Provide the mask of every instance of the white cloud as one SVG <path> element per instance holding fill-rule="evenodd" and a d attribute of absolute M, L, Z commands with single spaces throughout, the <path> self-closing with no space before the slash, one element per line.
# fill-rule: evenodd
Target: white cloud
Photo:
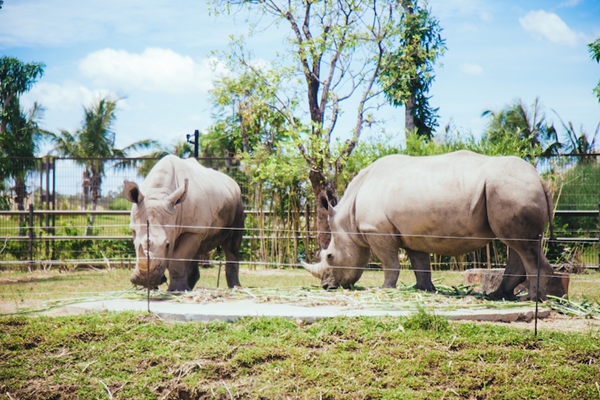
<path fill-rule="evenodd" d="M 551 42 L 556 44 L 574 46 L 579 45 L 581 34 L 576 32 L 569 28 L 567 24 L 557 15 L 554 13 L 540 10 L 538 11 L 531 11 L 523 17 L 519 19 L 520 24 L 525 30 L 542 36 Z"/>
<path fill-rule="evenodd" d="M 90 79 L 97 85 L 111 87 L 123 91 L 138 89 L 150 92 L 187 93 L 192 92 L 205 92 L 212 88 L 212 81 L 215 74 L 224 73 L 224 67 L 213 59 L 209 59 L 199 63 L 195 62 L 191 57 L 181 55 L 169 49 L 153 48 L 147 48 L 140 54 L 130 53 L 124 50 L 105 49 L 88 54 L 79 64 L 79 68 L 83 75 Z"/>
<path fill-rule="evenodd" d="M 466 74 L 473 75 L 481 75 L 483 72 L 483 68 L 477 64 L 465 63 L 461 66 L 461 71 Z"/>
<path fill-rule="evenodd" d="M 188 26 L 199 23 L 199 18 L 205 18 L 207 13 L 205 1 L 186 1 L 181 5 L 175 6 L 169 2 L 158 0 L 87 0 L 83 1 L 63 0 L 19 0 L 17 1 L 6 1 L 0 14 L 0 47 L 23 46 L 62 46 L 102 39 L 109 39 L 113 41 L 117 38 L 130 37 L 137 38 L 141 37 L 152 38 L 155 42 L 164 39 L 163 31 L 157 30 L 157 25 L 168 32 L 170 38 L 177 38 L 181 43 L 216 41 L 214 35 L 190 35 Z"/>
<path fill-rule="evenodd" d="M 23 104 L 30 107 L 34 101 L 39 103 L 45 108 L 54 111 L 67 111 L 82 110 L 82 106 L 88 106 L 94 101 L 99 98 L 107 96 L 113 98 L 119 98 L 115 94 L 106 90 L 92 90 L 75 82 L 69 81 L 61 85 L 53 83 L 40 82 L 33 86 L 31 90 L 23 95 Z"/>

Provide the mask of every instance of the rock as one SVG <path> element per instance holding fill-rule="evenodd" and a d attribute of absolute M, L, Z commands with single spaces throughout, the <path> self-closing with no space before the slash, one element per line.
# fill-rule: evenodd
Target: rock
<path fill-rule="evenodd" d="M 464 285 L 480 285 L 473 288 L 473 292 L 484 293 L 490 293 L 497 289 L 502 279 L 504 272 L 504 268 L 485 269 L 478 268 L 474 269 L 471 269 L 464 272 Z M 564 290 L 565 295 L 568 295 L 568 289 L 570 281 L 570 276 L 566 273 L 561 273 L 555 272 L 556 275 L 551 278 L 548 287 L 548 294 L 552 295 L 556 293 L 561 293 L 561 286 Z M 516 294 L 529 284 L 527 280 L 515 288 L 515 294 Z"/>

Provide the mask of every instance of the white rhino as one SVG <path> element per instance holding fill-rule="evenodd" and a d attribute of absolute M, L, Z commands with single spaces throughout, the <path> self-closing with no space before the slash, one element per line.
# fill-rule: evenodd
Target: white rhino
<path fill-rule="evenodd" d="M 405 248 L 416 277 L 416 288 L 429 291 L 436 290 L 431 280 L 430 253 L 449 256 L 456 256 L 474 251 L 484 246 L 494 238 L 498 238 L 510 248 L 509 256 L 502 283 L 496 291 L 489 295 L 493 298 L 514 299 L 513 289 L 529 276 L 529 298 L 535 299 L 538 261 L 540 266 L 540 299 L 546 299 L 548 281 L 554 273 L 544 254 L 538 251 L 538 238 L 552 217 L 552 202 L 548 187 L 531 165 L 516 157 L 490 157 L 466 151 L 459 151 L 450 154 L 420 157 L 392 155 L 381 158 L 363 170 L 352 180 L 339 204 L 334 208 L 322 197 L 320 206 L 329 213 L 328 219 L 331 229 L 331 243 L 321 254 L 320 263 L 303 265 L 306 269 L 320 279 L 324 288 L 348 287 L 358 281 L 367 265 L 371 251 L 382 261 L 384 273 L 383 288 L 395 288 L 399 275 L 398 248 Z M 558 286 L 552 294 L 562 296 L 565 290 Z"/>
<path fill-rule="evenodd" d="M 165 269 L 169 272 L 169 291 L 192 290 L 199 278 L 198 261 L 201 255 L 221 245 L 226 257 L 226 279 L 229 288 L 239 286 L 239 255 L 244 225 L 244 215 L 240 189 L 236 182 L 223 173 L 202 166 L 194 159 L 183 160 L 175 156 L 169 155 L 160 160 L 152 169 L 140 188 L 135 182 L 124 181 L 124 192 L 126 199 L 132 203 L 130 226 L 137 255 L 137 263 L 130 279 L 133 284 L 154 287 L 166 282 Z M 147 222 L 150 227 L 148 240 Z M 149 255 L 150 265 L 146 264 Z"/>

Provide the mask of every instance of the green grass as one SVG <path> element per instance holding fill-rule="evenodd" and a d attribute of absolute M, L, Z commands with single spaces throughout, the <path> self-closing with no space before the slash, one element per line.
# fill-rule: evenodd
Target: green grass
<path fill-rule="evenodd" d="M 128 270 L 113 269 L 108 271 L 0 273 L 0 399 L 85 399 L 89 398 L 142 399 L 211 398 L 290 399 L 431 399 L 479 398 L 484 399 L 600 399 L 600 329 L 591 326 L 577 333 L 564 333 L 542 329 L 536 338 L 530 329 L 521 330 L 505 325 L 453 323 L 434 313 L 438 304 L 460 298 L 473 302 L 473 297 L 427 294 L 406 289 L 415 282 L 411 271 L 402 270 L 398 290 L 377 290 L 383 279 L 381 271 L 366 271 L 357 290 L 337 291 L 339 295 L 352 301 L 394 302 L 409 296 L 415 314 L 405 318 L 384 317 L 329 318 L 310 323 L 277 318 L 245 318 L 236 322 L 168 322 L 146 313 L 105 313 L 50 317 L 26 312 L 79 299 L 126 296 L 142 298 L 145 292 L 131 290 Z M 296 303 L 303 304 L 313 296 L 326 300 L 337 293 L 320 290 L 317 280 L 303 270 L 289 269 L 240 269 L 244 291 L 225 290 L 223 272 L 220 279 L 220 289 L 216 289 L 217 267 L 202 270 L 198 290 L 178 298 L 182 302 L 204 292 L 233 297 L 247 295 L 285 301 L 287 296 L 310 296 Z M 571 290 L 573 296 L 597 298 L 598 274 L 572 276 Z M 434 272 L 435 284 L 450 295 L 462 281 L 462 275 L 455 272 Z M 160 290 L 152 296 L 166 296 Z"/>
<path fill-rule="evenodd" d="M 341 318 L 323 319 L 311 324 L 276 318 L 246 318 L 235 323 L 211 322 L 168 323 L 147 314 L 125 313 L 105 313 L 68 317 L 0 317 L 0 393 L 7 398 L 61 398 L 170 399 L 181 398 L 322 399 L 463 398 L 507 399 L 591 399 L 600 397 L 600 335 L 597 331 L 578 335 L 544 331 L 537 337 L 528 332 L 501 326 L 449 323 L 423 313 L 408 318 Z"/>

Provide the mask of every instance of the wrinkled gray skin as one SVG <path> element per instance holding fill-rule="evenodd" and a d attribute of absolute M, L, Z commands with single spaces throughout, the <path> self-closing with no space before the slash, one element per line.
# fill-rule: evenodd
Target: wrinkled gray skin
<path fill-rule="evenodd" d="M 428 291 L 436 290 L 431 280 L 430 253 L 449 256 L 455 256 L 475 251 L 497 237 L 511 249 L 501 286 L 489 296 L 496 299 L 515 299 L 514 288 L 529 276 L 529 300 L 536 297 L 538 260 L 540 264 L 540 299 L 546 299 L 549 277 L 555 274 L 543 253 L 538 258 L 538 238 L 552 215 L 552 200 L 546 185 L 532 166 L 517 157 L 490 157 L 464 151 L 449 154 L 424 157 L 392 155 L 381 158 L 363 170 L 352 180 L 339 204 L 334 209 L 322 198 L 320 206 L 328 212 L 332 235 L 330 246 L 321 252 L 321 261 L 316 264 L 304 264 L 306 269 L 320 279 L 324 289 L 350 286 L 358 281 L 367 265 L 371 251 L 382 261 L 384 273 L 383 288 L 395 288 L 399 274 L 398 249 L 405 249 L 416 277 L 416 288 Z M 564 293 L 561 285 L 553 285 L 550 293 L 561 297 Z"/>
<path fill-rule="evenodd" d="M 219 246 L 223 249 L 226 259 L 226 279 L 229 288 L 241 286 L 239 280 L 239 251 L 242 239 L 244 223 L 244 215 L 240 189 L 236 182 L 223 173 L 203 167 L 194 159 L 183 160 L 171 155 L 162 159 L 156 164 L 140 187 L 134 182 L 124 181 L 124 195 L 132 204 L 130 225 L 137 255 L 136 267 L 130 279 L 133 284 L 148 287 L 156 287 L 166 282 L 165 271 L 169 273 L 169 291 L 184 291 L 193 289 L 199 278 L 198 261 L 202 255 Z M 148 244 L 147 220 L 151 224 Z M 149 254 L 150 265 L 146 262 Z"/>

